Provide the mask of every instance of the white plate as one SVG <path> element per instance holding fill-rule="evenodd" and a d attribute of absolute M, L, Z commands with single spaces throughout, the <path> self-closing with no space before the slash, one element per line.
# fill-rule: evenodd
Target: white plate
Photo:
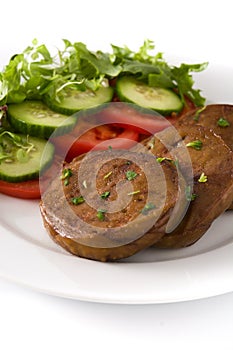
<path fill-rule="evenodd" d="M 233 291 L 233 212 L 225 213 L 215 221 L 209 230 L 200 241 L 191 247 L 178 250 L 161 250 L 149 249 L 123 261 L 112 263 L 101 263 L 75 257 L 63 250 L 50 239 L 43 227 L 37 201 L 27 201 L 0 195 L 0 276 L 49 294 L 82 300 L 100 302 L 138 304 L 175 302 L 209 297 Z M 233 103 L 233 68 L 220 65 L 210 65 L 206 72 L 195 76 L 196 85 L 203 90 L 208 102 L 227 103 Z"/>

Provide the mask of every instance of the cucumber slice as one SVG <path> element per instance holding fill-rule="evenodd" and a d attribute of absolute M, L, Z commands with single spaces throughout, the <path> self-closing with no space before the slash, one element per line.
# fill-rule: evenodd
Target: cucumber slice
<path fill-rule="evenodd" d="M 39 137 L 44 138 L 49 138 L 51 134 L 56 133 L 56 136 L 64 134 L 69 132 L 74 126 L 76 122 L 76 118 L 74 116 L 68 117 L 66 115 L 58 113 L 53 111 L 41 101 L 28 100 L 21 103 L 15 104 L 9 104 L 8 109 L 8 118 L 10 123 L 16 131 L 21 133 Z"/>
<path fill-rule="evenodd" d="M 72 89 L 68 89 L 65 96 L 62 98 L 61 102 L 45 97 L 45 103 L 54 111 L 68 115 L 71 115 L 78 111 L 87 109 L 99 106 L 112 100 L 114 91 L 112 87 L 100 87 L 98 90 L 94 91 L 89 90 L 83 91 L 76 90 Z"/>
<path fill-rule="evenodd" d="M 172 112 L 179 112 L 183 108 L 183 104 L 181 100 L 178 95 L 169 89 L 155 87 L 151 87 L 143 82 L 140 81 L 132 77 L 125 76 L 118 79 L 116 86 L 117 94 L 120 100 L 133 103 L 145 108 L 155 110 L 160 113 L 164 115 L 168 115 Z"/>
<path fill-rule="evenodd" d="M 28 137 L 25 135 L 9 133 L 13 138 L 8 136 L 8 134 L 1 135 L 0 142 L 1 151 L 0 174 L 0 179 L 5 181 L 12 182 L 20 182 L 37 178 L 39 177 L 40 172 L 44 171 L 52 162 L 54 154 L 54 147 L 51 143 L 46 141 L 46 140 L 33 137 Z"/>

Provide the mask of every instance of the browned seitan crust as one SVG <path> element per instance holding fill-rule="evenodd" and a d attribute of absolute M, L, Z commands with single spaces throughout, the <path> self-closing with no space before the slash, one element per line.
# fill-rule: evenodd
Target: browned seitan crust
<path fill-rule="evenodd" d="M 63 180 L 58 175 L 43 196 L 40 207 L 45 226 L 54 241 L 73 254 L 87 258 L 102 261 L 110 261 L 131 256 L 139 251 L 152 245 L 163 237 L 166 231 L 166 226 L 180 194 L 180 186 L 176 166 L 169 161 L 157 162 L 154 155 L 124 151 L 117 151 L 108 162 L 109 151 L 89 152 L 90 157 L 83 166 L 83 158 L 74 159 L 70 164 L 66 164 L 64 168 L 69 168 L 72 174 L 65 185 Z M 86 201 L 77 205 L 73 204 L 73 198 L 79 198 L 83 192 Z M 133 179 L 128 180 L 126 174 L 131 174 L 138 174 Z M 115 204 L 119 205 L 111 212 L 108 207 Z M 96 174 L 93 181 L 90 180 L 90 173 Z M 105 199 L 99 197 L 105 193 L 109 193 Z M 98 208 L 101 209 L 102 214 L 98 215 Z M 91 200 L 94 204 L 90 205 Z"/>
<path fill-rule="evenodd" d="M 233 149 L 233 105 L 225 104 L 213 104 L 203 107 L 205 108 L 199 108 L 184 115 L 184 120 L 192 125 L 199 124 L 211 130 L 222 138 L 232 151 Z M 228 209 L 233 210 L 233 200 Z M 224 127 L 224 120 L 227 123 Z"/>
<path fill-rule="evenodd" d="M 193 186 L 193 199 L 190 203 L 189 209 L 183 220 L 177 228 L 172 232 L 165 235 L 160 241 L 156 243 L 156 246 L 162 248 L 178 248 L 188 246 L 199 240 L 208 229 L 214 220 L 221 214 L 228 209 L 232 201 L 233 195 L 233 153 L 220 136 L 198 124 L 191 124 L 184 118 L 174 125 L 184 143 L 188 145 L 193 141 L 198 140 L 202 142 L 202 147 L 198 150 L 193 147 L 187 147 L 192 162 L 193 176 L 194 181 Z M 179 151 L 179 142 L 174 142 L 173 157 L 179 156 L 180 167 L 185 171 L 186 167 L 186 163 L 182 159 L 182 152 Z M 200 182 L 202 174 L 207 177 L 205 182 Z M 163 134 L 168 134 L 170 130 L 165 130 Z M 162 154 L 166 156 L 166 151 Z"/>

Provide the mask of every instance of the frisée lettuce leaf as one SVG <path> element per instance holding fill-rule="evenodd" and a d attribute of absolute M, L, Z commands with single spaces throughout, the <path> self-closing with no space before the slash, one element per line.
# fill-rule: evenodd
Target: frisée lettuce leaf
<path fill-rule="evenodd" d="M 90 89 L 94 91 L 101 86 L 107 86 L 111 80 L 116 78 L 121 75 L 133 75 L 139 79 L 143 80 L 151 86 L 159 86 L 165 88 L 175 89 L 183 101 L 186 95 L 198 106 L 202 106 L 206 100 L 201 95 L 201 91 L 194 88 L 193 72 L 200 72 L 207 67 L 207 63 L 195 64 L 188 64 L 182 63 L 179 67 L 170 65 L 164 60 L 162 52 L 154 54 L 155 47 L 153 41 L 149 40 L 145 40 L 142 46 L 135 52 L 130 49 L 126 46 L 121 47 L 111 44 L 112 52 L 94 51 L 89 50 L 85 44 L 81 42 L 72 43 L 66 39 L 63 40 L 63 49 L 56 49 L 54 54 L 45 44 L 39 44 L 35 38 L 30 45 L 23 52 L 13 56 L 0 74 L 0 106 L 9 103 L 18 103 L 28 99 L 42 99 L 46 95 L 59 102 L 67 88 L 77 89 L 83 91 Z"/>
<path fill-rule="evenodd" d="M 155 49 L 153 41 L 147 39 L 141 47 L 140 47 L 138 52 L 131 51 L 128 47 L 120 47 L 112 45 L 115 62 L 121 65 L 122 71 L 126 74 L 130 74 L 137 75 L 137 78 L 145 81 L 150 86 L 175 89 L 178 93 L 183 101 L 185 96 L 189 97 L 192 102 L 197 106 L 204 106 L 205 99 L 201 94 L 201 90 L 194 88 L 194 80 L 192 76 L 192 72 L 200 72 L 206 69 L 209 64 L 206 62 L 198 64 L 188 64 L 182 63 L 179 67 L 170 65 L 166 62 L 161 52 L 154 54 L 149 53 Z"/>

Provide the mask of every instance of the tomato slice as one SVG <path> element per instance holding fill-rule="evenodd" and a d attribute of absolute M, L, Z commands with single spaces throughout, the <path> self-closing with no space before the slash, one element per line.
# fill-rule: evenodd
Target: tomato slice
<path fill-rule="evenodd" d="M 71 161 L 75 157 L 94 149 L 97 150 L 102 150 L 107 149 L 110 147 L 117 149 L 127 149 L 132 147 L 139 140 L 139 136 L 138 132 L 117 126 L 111 125 L 100 125 L 89 129 L 80 135 L 80 127 L 82 130 L 83 126 L 77 123 L 77 125 L 71 133 L 61 136 L 56 137 L 51 140 L 54 144 L 58 153 L 65 151 L 66 155 L 66 160 Z M 67 149 L 67 152 L 64 150 Z"/>
<path fill-rule="evenodd" d="M 12 183 L 1 180 L 0 181 L 0 192 L 7 195 L 19 198 L 28 199 L 39 199 L 41 196 L 40 191 L 39 180 L 37 179 L 35 180 L 30 180 L 22 182 L 16 183 Z"/>
<path fill-rule="evenodd" d="M 165 117 L 156 112 L 144 111 L 133 107 L 127 104 L 120 102 L 116 102 L 112 104 L 107 108 L 104 109 L 100 112 L 98 117 L 101 122 L 107 123 L 111 123 L 114 125 L 136 131 L 140 134 L 147 135 L 151 135 L 157 132 L 161 131 L 173 123 L 187 112 L 197 107 L 187 98 L 185 98 L 185 104 L 183 109 L 179 114 L 175 113 Z"/>
<path fill-rule="evenodd" d="M 15 183 L 8 182 L 6 181 L 0 180 L 0 193 L 2 193 L 13 197 L 25 199 L 40 199 L 41 195 L 42 187 L 44 191 L 50 183 L 53 178 L 55 177 L 59 170 L 62 163 L 62 160 L 56 155 L 52 164 L 44 173 L 41 179 L 36 179 Z"/>
<path fill-rule="evenodd" d="M 117 102 L 112 104 L 107 108 L 103 109 L 99 114 L 99 118 L 102 122 L 107 123 L 111 123 L 116 126 L 129 129 L 141 134 L 147 135 L 151 135 L 162 130 L 170 125 L 169 121 L 164 117 L 157 113 L 147 113 L 143 111 L 138 110 L 124 103 L 119 103 Z"/>
<path fill-rule="evenodd" d="M 65 153 L 67 161 L 71 161 L 75 157 L 87 152 L 93 149 L 97 150 L 106 149 L 110 147 L 118 149 L 126 149 L 131 148 L 134 144 L 142 139 L 142 135 L 150 135 L 160 131 L 167 127 L 188 111 L 196 107 L 189 99 L 186 99 L 186 105 L 180 114 L 167 117 L 158 116 L 135 109 L 126 104 L 116 102 L 111 104 L 108 108 L 104 108 L 101 112 L 97 113 L 97 123 L 95 117 L 92 126 L 88 125 L 84 122 L 78 123 L 71 133 L 51 139 L 55 146 L 57 151 L 57 155 L 53 164 L 45 173 L 45 179 L 43 186 L 47 186 L 56 172 L 63 159 L 62 157 L 59 157 L 60 152 Z M 16 183 L 12 183 L 0 180 L 0 193 L 19 198 L 30 199 L 39 199 L 41 196 L 41 185 L 38 179 Z M 83 134 L 79 131 L 84 130 Z"/>

